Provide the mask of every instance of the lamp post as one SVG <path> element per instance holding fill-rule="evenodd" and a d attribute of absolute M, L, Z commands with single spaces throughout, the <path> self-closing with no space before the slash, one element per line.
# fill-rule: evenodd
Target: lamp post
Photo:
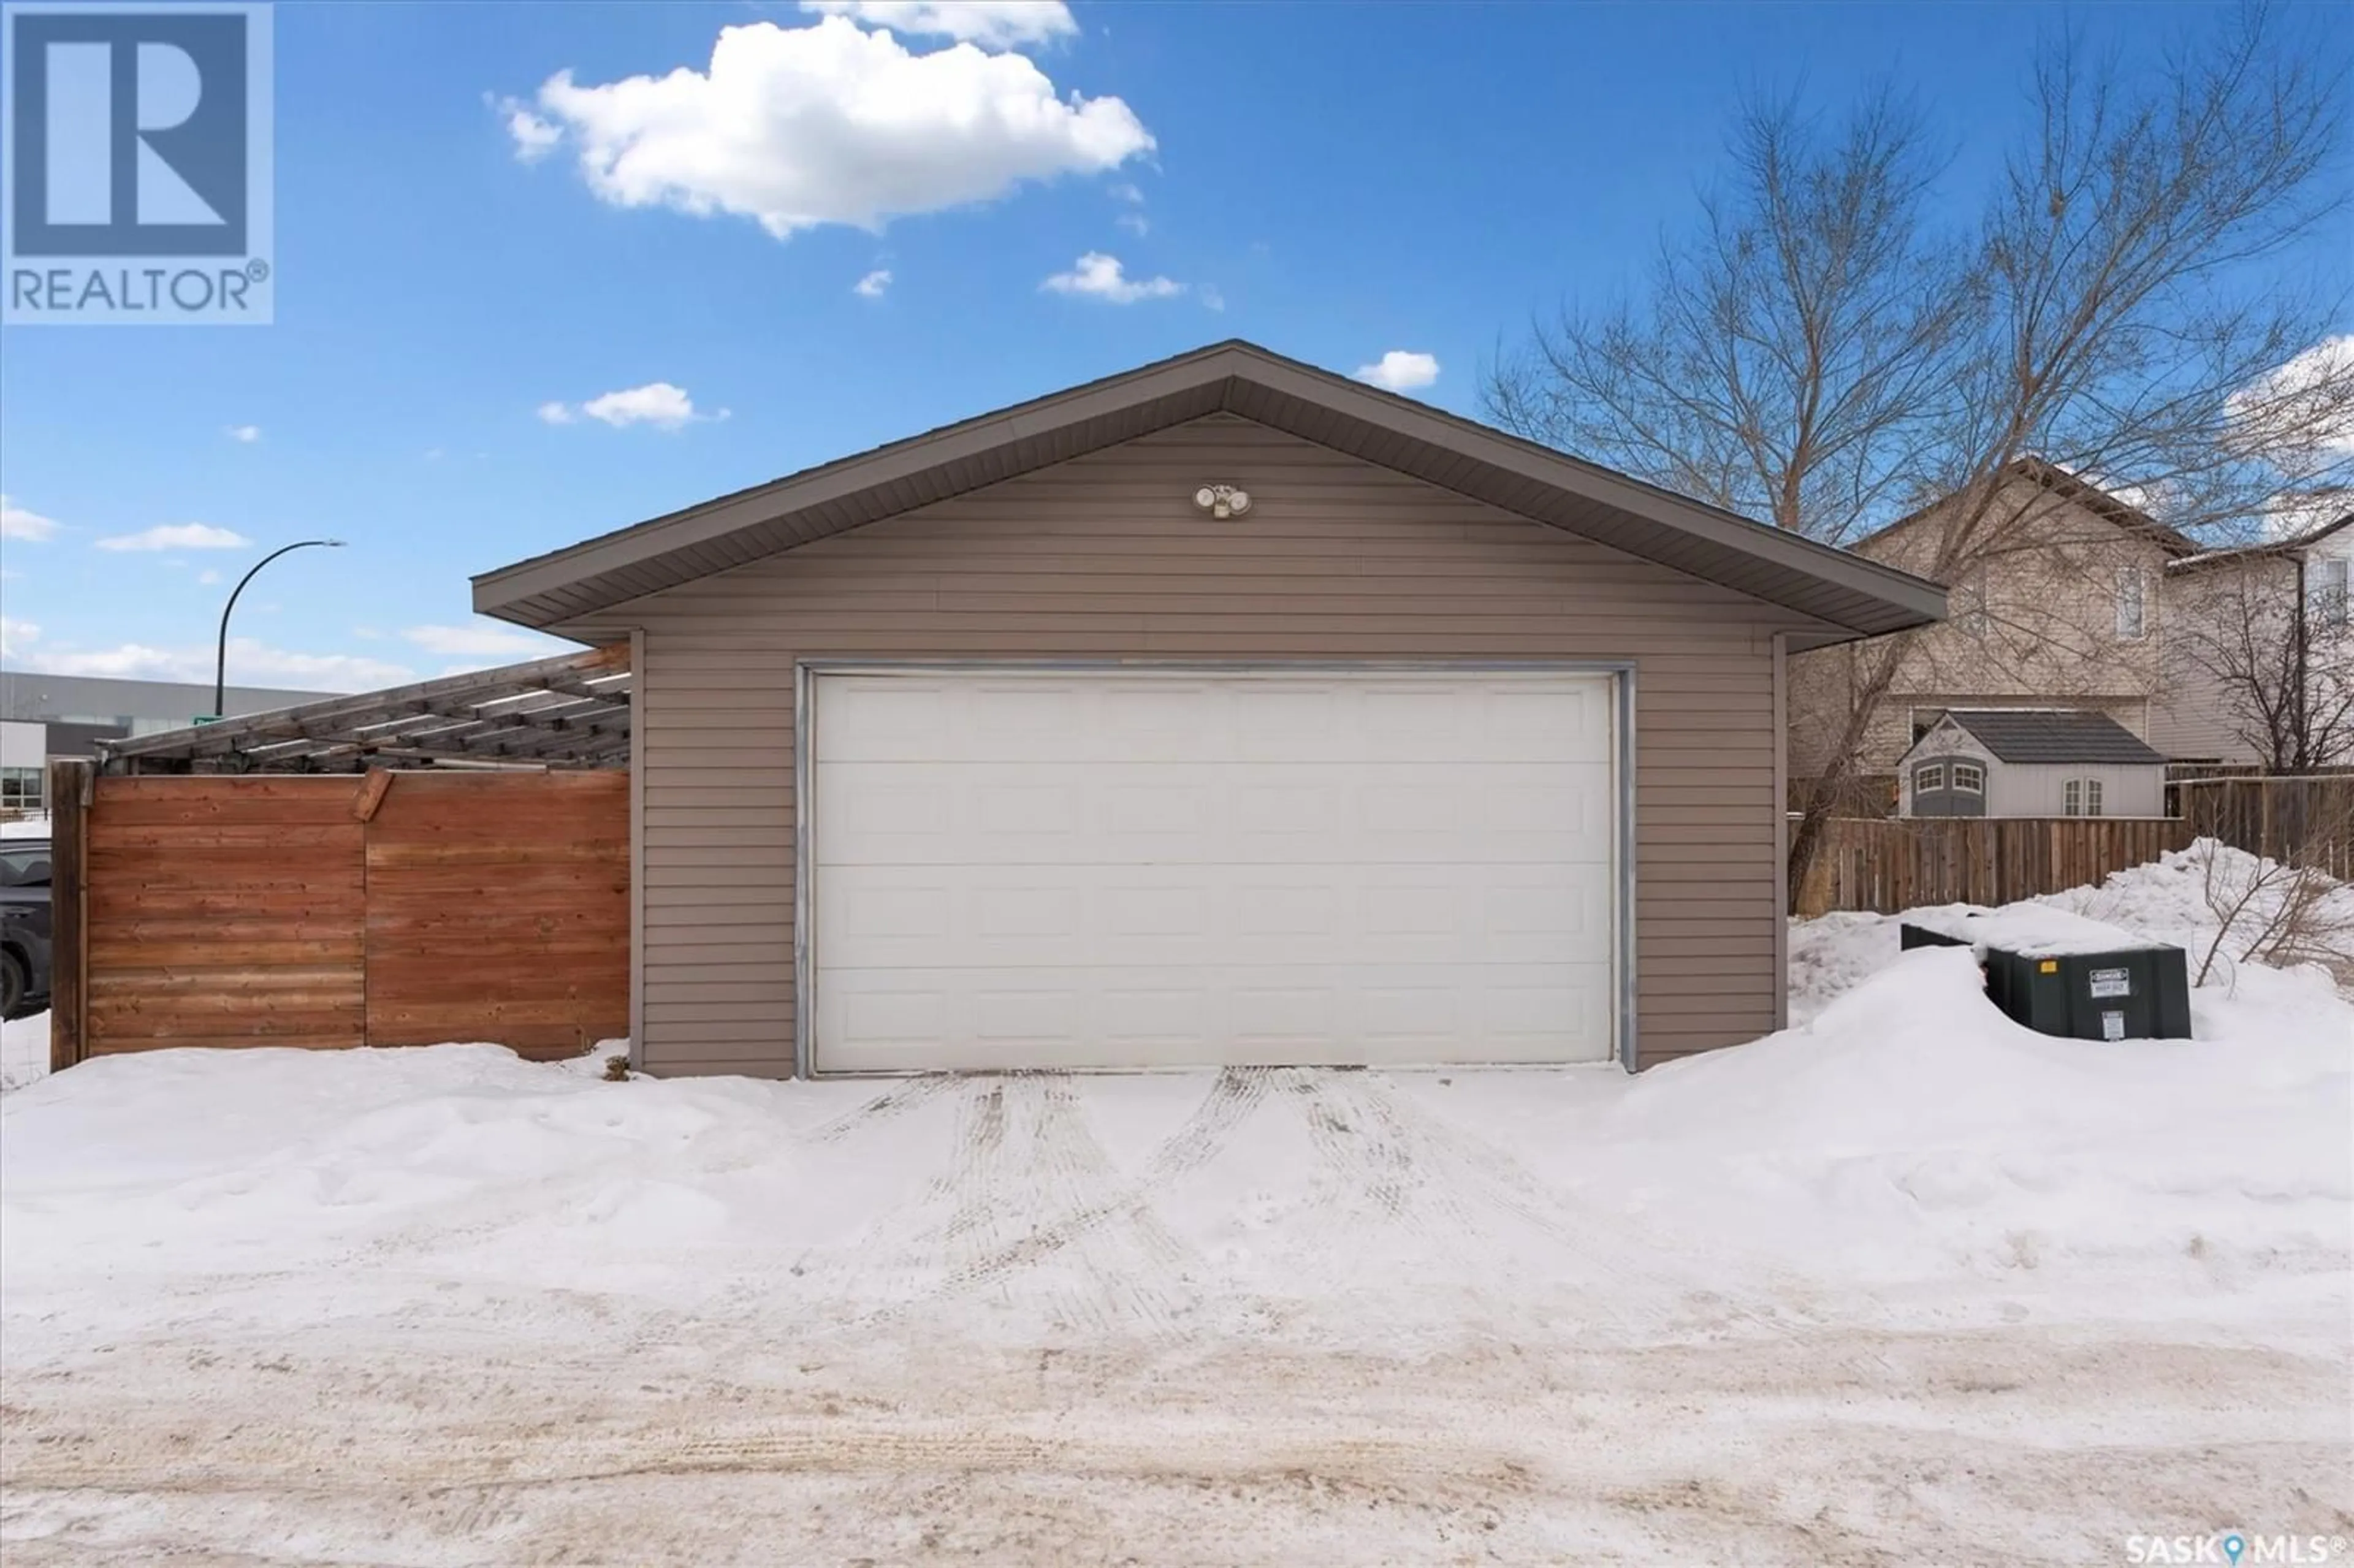
<path fill-rule="evenodd" d="M 311 539 L 282 546 L 260 560 L 241 577 L 226 602 L 219 627 L 213 718 L 217 721 L 224 717 L 226 649 L 230 615 L 242 590 L 261 569 L 279 557 L 294 550 L 310 546 L 344 547 L 345 542 L 338 539 Z"/>

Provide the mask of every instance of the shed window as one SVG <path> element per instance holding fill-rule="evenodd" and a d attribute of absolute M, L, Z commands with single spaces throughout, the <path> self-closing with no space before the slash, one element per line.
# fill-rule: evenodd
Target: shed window
<path fill-rule="evenodd" d="M 1945 769 L 1942 764 L 1931 763 L 1916 768 L 1914 778 L 1914 786 L 1916 792 L 1935 792 L 1945 789 Z"/>
<path fill-rule="evenodd" d="M 2309 588 L 2308 620 L 2316 629 L 2337 630 L 2346 628 L 2349 618 L 2349 560 L 2343 557 L 2316 559 L 2308 565 Z"/>
<path fill-rule="evenodd" d="M 44 775 L 40 768 L 0 768 L 0 810 L 19 811 L 37 811 L 44 804 Z"/>
<path fill-rule="evenodd" d="M 2146 625 L 2145 574 L 2142 567 L 2135 565 L 2118 568 L 2116 577 L 2115 627 L 2117 638 L 2124 640 L 2137 640 L 2145 636 Z"/>
<path fill-rule="evenodd" d="M 1953 768 L 1953 788 L 1956 790 L 1968 793 L 1983 793 L 1985 782 L 1984 771 L 1979 766 L 1957 762 Z"/>
<path fill-rule="evenodd" d="M 2070 779 L 2063 785 L 2063 814 L 2071 817 L 2081 816 L 2097 817 L 2103 815 L 2103 780 L 2097 778 Z"/>

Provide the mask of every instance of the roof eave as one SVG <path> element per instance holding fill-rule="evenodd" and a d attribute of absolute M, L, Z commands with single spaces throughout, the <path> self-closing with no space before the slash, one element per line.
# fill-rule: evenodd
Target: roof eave
<path fill-rule="evenodd" d="M 1839 630 L 1809 643 L 1811 647 L 1905 630 L 1944 618 L 1946 590 L 1892 567 L 1773 529 L 1417 402 L 1363 386 L 1241 343 L 1228 342 L 878 448 L 473 577 L 473 606 L 482 614 L 540 628 L 577 623 L 617 604 L 707 573 L 677 570 L 677 551 L 720 550 L 751 531 L 770 531 L 755 554 L 773 554 L 821 535 L 776 541 L 774 532 L 820 508 L 871 499 L 881 487 L 929 482 L 921 505 L 1011 477 L 995 471 L 960 484 L 939 478 L 949 469 L 1034 437 L 1053 437 L 1101 419 L 1119 429 L 1140 415 L 1171 425 L 1226 409 L 1278 426 L 1264 405 L 1289 397 L 1352 422 L 1352 433 L 1377 431 L 1433 454 L 1444 454 L 1665 531 L 1663 541 L 1753 560 L 1772 574 L 1829 590 L 1815 598 L 1850 601 L 1843 612 L 1734 585 Z M 898 504 L 852 525 L 913 509 Z M 1133 434 L 1109 434 L 1097 446 L 1134 438 Z"/>

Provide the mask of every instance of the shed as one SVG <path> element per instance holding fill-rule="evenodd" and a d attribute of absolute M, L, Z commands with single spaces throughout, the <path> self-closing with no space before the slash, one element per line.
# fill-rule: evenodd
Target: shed
<path fill-rule="evenodd" d="M 2166 758 L 2107 714 L 2089 709 L 1948 709 L 1907 752 L 1899 766 L 1899 815 L 1906 817 L 2156 817 L 2163 814 Z"/>
<path fill-rule="evenodd" d="M 1783 1015 L 1783 678 L 1787 652 L 1915 627 L 1944 613 L 1938 587 L 1246 344 L 1229 341 L 728 494 L 476 577 L 478 610 L 631 654 L 634 1049 L 652 1072 L 770 1074 L 1266 1064 L 1652 1063 L 1766 1033 Z"/>

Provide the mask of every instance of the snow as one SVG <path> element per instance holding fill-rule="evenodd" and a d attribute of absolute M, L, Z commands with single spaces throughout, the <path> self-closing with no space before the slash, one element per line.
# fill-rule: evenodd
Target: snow
<path fill-rule="evenodd" d="M 2035 958 L 2105 953 L 2147 945 L 2147 941 L 2112 924 L 2093 920 L 2061 906 L 2031 901 L 1994 909 L 1962 904 L 1921 907 L 1904 912 L 1903 922 L 1954 939 L 1969 948 L 1983 961 L 1988 948 Z"/>
<path fill-rule="evenodd" d="M 2195 1040 L 2095 1044 L 2029 1034 L 1989 1007 L 1964 949 L 1897 950 L 1894 919 L 1836 915 L 1793 930 L 1793 1029 L 1631 1079 L 1610 1069 L 1180 1074 L 777 1084 L 744 1079 L 604 1081 L 605 1045 L 572 1063 L 536 1065 L 484 1044 L 330 1054 L 260 1050 L 100 1058 L 0 1099 L 0 1358 L 10 1405 L 0 1467 L 0 1544 L 12 1563 L 193 1559 L 435 1563 L 580 1561 L 1638 1562 L 2122 1561 L 2129 1536 L 2250 1531 L 2348 1535 L 2349 1270 L 2354 1265 L 2354 1012 L 2321 970 L 2245 963 L 2193 995 Z M 2195 948 L 2211 924 L 2198 863 L 2151 866 L 2041 906 Z"/>
<path fill-rule="evenodd" d="M 50 834 L 50 819 L 45 812 L 0 821 L 0 839 L 21 838 L 48 838 Z"/>
<path fill-rule="evenodd" d="M 21 1087 L 48 1075 L 49 1055 L 48 1015 L 46 1012 L 18 1019 L 0 1021 L 0 1096 Z"/>

